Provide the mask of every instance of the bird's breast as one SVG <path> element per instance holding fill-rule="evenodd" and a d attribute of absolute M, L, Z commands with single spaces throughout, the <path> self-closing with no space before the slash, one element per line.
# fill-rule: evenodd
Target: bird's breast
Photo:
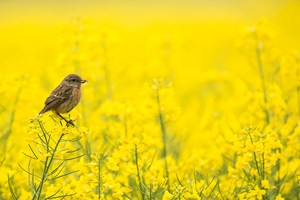
<path fill-rule="evenodd" d="M 72 91 L 68 99 L 57 108 L 57 112 L 62 113 L 67 113 L 71 111 L 79 102 L 81 97 L 81 92 L 80 88 L 74 87 L 73 87 Z"/>
<path fill-rule="evenodd" d="M 73 102 L 74 105 L 75 103 L 74 107 L 79 103 L 81 96 L 81 92 L 80 88 L 74 87 L 72 91 L 71 100 L 69 101 Z"/>

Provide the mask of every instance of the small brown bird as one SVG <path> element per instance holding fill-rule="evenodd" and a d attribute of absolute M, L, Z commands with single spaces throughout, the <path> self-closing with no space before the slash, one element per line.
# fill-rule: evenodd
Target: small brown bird
<path fill-rule="evenodd" d="M 46 99 L 44 108 L 40 111 L 40 115 L 48 111 L 53 111 L 64 120 L 65 120 L 68 126 L 70 124 L 74 126 L 73 121 L 71 120 L 67 120 L 60 114 L 69 112 L 79 103 L 81 96 L 81 84 L 82 84 L 88 81 L 82 79 L 79 75 L 75 74 L 71 74 L 64 78 L 64 79 L 52 92 L 48 98 Z"/>

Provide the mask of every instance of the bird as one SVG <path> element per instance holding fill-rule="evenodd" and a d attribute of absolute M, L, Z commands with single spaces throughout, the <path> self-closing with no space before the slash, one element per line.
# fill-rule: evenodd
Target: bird
<path fill-rule="evenodd" d="M 49 111 L 53 111 L 67 123 L 67 126 L 71 125 L 74 126 L 73 120 L 66 120 L 61 114 L 67 113 L 71 111 L 79 102 L 81 97 L 81 86 L 82 84 L 87 82 L 87 80 L 83 80 L 79 75 L 75 74 L 69 74 L 69 75 L 65 77 L 59 85 L 55 88 L 47 99 L 46 99 L 44 108 L 39 112 L 39 116 Z"/>

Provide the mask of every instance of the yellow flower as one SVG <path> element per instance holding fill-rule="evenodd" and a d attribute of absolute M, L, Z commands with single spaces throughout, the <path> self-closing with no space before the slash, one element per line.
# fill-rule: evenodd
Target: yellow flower
<path fill-rule="evenodd" d="M 270 188 L 270 184 L 268 180 L 266 180 L 266 179 L 261 182 L 263 188 L 268 189 Z"/>
<path fill-rule="evenodd" d="M 122 199 L 123 191 L 121 189 L 117 191 L 112 194 L 113 197 L 117 199 L 122 200 L 123 198 Z"/>
<path fill-rule="evenodd" d="M 239 193 L 238 196 L 239 199 L 242 200 L 246 199 L 247 193 L 243 192 L 245 193 Z"/>
<path fill-rule="evenodd" d="M 284 200 L 284 198 L 280 196 L 282 195 L 280 194 L 276 196 L 275 200 Z"/>
<path fill-rule="evenodd" d="M 118 171 L 119 169 L 119 167 L 115 161 L 112 157 L 108 157 L 106 163 L 107 168 L 113 171 Z"/>
<path fill-rule="evenodd" d="M 255 186 L 254 190 L 250 190 L 249 195 L 248 193 L 247 198 L 256 197 L 258 199 L 262 199 L 262 196 L 266 194 L 266 191 L 262 189 L 261 189 L 257 186 Z"/>
<path fill-rule="evenodd" d="M 170 194 L 167 189 L 164 193 L 163 198 L 161 199 L 166 200 L 172 200 L 174 196 L 175 195 Z"/>
<path fill-rule="evenodd" d="M 200 200 L 201 199 L 197 193 L 196 191 L 192 191 L 184 193 L 183 197 L 185 198 L 183 199 L 196 200 Z"/>

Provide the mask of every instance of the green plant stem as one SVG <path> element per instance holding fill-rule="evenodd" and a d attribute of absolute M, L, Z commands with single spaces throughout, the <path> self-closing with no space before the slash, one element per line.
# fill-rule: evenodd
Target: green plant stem
<path fill-rule="evenodd" d="M 13 200 L 18 200 L 18 198 L 12 186 L 11 180 L 9 176 L 9 174 L 7 174 L 8 180 L 9 189 Z"/>
<path fill-rule="evenodd" d="M 102 159 L 100 158 L 98 158 L 98 199 L 100 200 L 101 196 L 101 163 Z"/>
<path fill-rule="evenodd" d="M 58 146 L 60 143 L 64 135 L 63 132 L 60 136 L 60 137 L 57 142 L 55 147 L 52 152 L 51 155 L 50 160 L 49 157 L 46 157 L 46 160 L 44 165 L 44 169 L 41 181 L 37 189 L 38 193 L 37 195 L 37 199 L 39 200 L 41 196 L 42 190 L 43 185 L 47 178 L 49 169 L 50 169 L 52 162 L 54 158 L 54 156 L 58 147 Z M 35 194 L 32 199 L 35 199 L 36 195 L 37 194 Z"/>
<path fill-rule="evenodd" d="M 260 178 L 261 180 L 261 173 L 259 168 L 257 156 L 255 151 L 254 150 L 253 155 L 257 171 Z M 252 145 L 254 144 L 250 131 L 249 129 L 248 134 L 249 135 Z M 260 187 L 261 183 L 259 180 L 259 185 Z"/>
<path fill-rule="evenodd" d="M 298 117 L 300 120 L 300 87 L 298 84 L 297 89 L 297 99 L 298 113 Z"/>
<path fill-rule="evenodd" d="M 256 56 L 258 68 L 261 81 L 261 85 L 263 92 L 264 97 L 264 101 L 265 105 L 267 104 L 268 100 L 267 94 L 267 90 L 265 82 L 265 78 L 263 66 L 261 56 L 261 51 L 259 46 L 257 46 L 256 49 Z M 264 106 L 265 117 L 266 123 L 269 124 L 270 122 L 270 115 L 268 110 Z"/>
<path fill-rule="evenodd" d="M 156 98 L 158 109 L 160 125 L 161 129 L 163 145 L 163 155 L 165 166 L 165 172 L 167 179 L 168 192 L 169 190 L 170 192 L 169 175 L 167 159 L 167 144 L 166 139 L 167 141 L 166 134 L 166 129 L 165 122 L 161 107 L 160 102 L 159 88 L 158 90 L 157 88 Z"/>
<path fill-rule="evenodd" d="M 265 156 L 263 152 L 262 154 L 262 178 L 264 181 L 265 177 Z"/>
<path fill-rule="evenodd" d="M 137 173 L 137 175 L 139 183 L 140 190 L 142 197 L 143 200 L 145 200 L 144 192 L 143 189 L 141 179 L 139 166 L 138 161 L 138 149 L 136 144 L 135 146 L 135 162 Z"/>

